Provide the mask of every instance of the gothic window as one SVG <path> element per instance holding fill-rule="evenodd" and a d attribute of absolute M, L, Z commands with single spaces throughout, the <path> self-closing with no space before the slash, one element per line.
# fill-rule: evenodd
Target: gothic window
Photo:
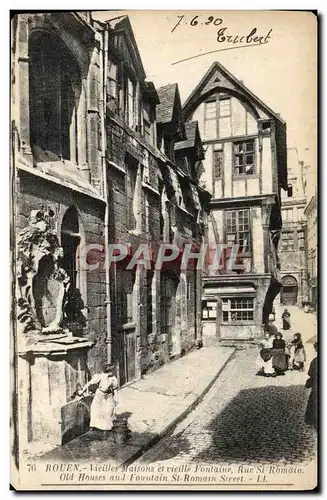
<path fill-rule="evenodd" d="M 255 152 L 254 148 L 255 140 L 248 140 L 246 141 L 239 141 L 234 143 L 234 172 L 235 176 L 246 175 L 251 175 L 255 174 Z"/>
<path fill-rule="evenodd" d="M 80 289 L 80 280 L 79 251 L 79 247 L 81 239 L 79 228 L 78 215 L 75 207 L 71 207 L 66 212 L 63 219 L 61 230 L 61 246 L 63 249 L 63 258 L 60 266 L 65 270 L 70 278 L 71 286 L 75 289 Z"/>
<path fill-rule="evenodd" d="M 42 152 L 52 153 L 56 157 L 72 161 L 78 163 L 77 133 L 78 125 L 78 106 L 81 93 L 81 80 L 78 67 L 74 59 L 61 41 L 54 36 L 44 32 L 36 32 L 30 37 L 29 54 L 30 68 L 29 72 L 30 112 L 30 133 L 32 149 L 37 158 L 42 161 Z"/>

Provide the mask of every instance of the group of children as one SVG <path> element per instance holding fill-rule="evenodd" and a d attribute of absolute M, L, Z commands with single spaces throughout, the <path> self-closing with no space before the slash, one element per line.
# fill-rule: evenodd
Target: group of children
<path fill-rule="evenodd" d="M 282 334 L 273 323 L 273 318 L 270 317 L 268 326 L 265 333 L 264 338 L 261 343 L 261 347 L 257 361 L 257 365 L 262 375 L 275 377 L 279 375 L 285 375 L 286 370 L 295 370 L 304 371 L 304 364 L 306 360 L 306 355 L 302 339 L 300 333 L 295 333 L 292 341 L 288 342 L 284 340 Z"/>

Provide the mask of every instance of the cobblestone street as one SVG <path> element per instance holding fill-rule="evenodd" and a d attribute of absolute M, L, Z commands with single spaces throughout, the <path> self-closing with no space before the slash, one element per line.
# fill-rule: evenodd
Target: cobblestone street
<path fill-rule="evenodd" d="M 313 344 L 316 332 L 316 318 L 294 307 L 289 309 L 292 315 L 294 328 L 285 338 L 291 337 L 294 331 L 300 331 L 304 338 L 307 357 L 305 372 L 287 371 L 285 375 L 274 378 L 266 378 L 258 375 L 255 363 L 258 353 L 258 348 L 254 346 L 241 348 L 237 350 L 234 356 L 202 402 L 175 430 L 172 435 L 162 440 L 153 448 L 140 458 L 139 463 L 169 463 L 178 460 L 184 462 L 199 462 L 209 464 L 225 463 L 232 464 L 243 463 L 252 464 L 256 463 L 303 464 L 315 458 L 316 442 L 316 435 L 314 430 L 303 421 L 309 392 L 304 386 L 310 361 L 314 355 Z M 279 327 L 279 309 L 275 319 Z M 201 373 L 193 373 L 195 377 L 201 377 Z"/>

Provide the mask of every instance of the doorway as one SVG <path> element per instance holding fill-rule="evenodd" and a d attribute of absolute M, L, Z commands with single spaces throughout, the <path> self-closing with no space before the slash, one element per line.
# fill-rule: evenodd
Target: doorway
<path fill-rule="evenodd" d="M 292 276 L 284 276 L 282 279 L 282 284 L 281 303 L 284 305 L 295 305 L 297 304 L 298 292 L 298 286 L 296 278 Z"/>

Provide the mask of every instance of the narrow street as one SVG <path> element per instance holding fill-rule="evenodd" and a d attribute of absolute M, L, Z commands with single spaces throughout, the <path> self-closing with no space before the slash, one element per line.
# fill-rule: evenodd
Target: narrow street
<path fill-rule="evenodd" d="M 200 404 L 175 430 L 173 434 L 163 439 L 140 458 L 138 462 L 144 464 L 152 463 L 168 465 L 177 461 L 186 462 L 200 462 L 206 464 L 238 464 L 273 463 L 297 465 L 309 462 L 315 457 L 316 443 L 316 433 L 311 427 L 305 424 L 304 419 L 309 390 L 304 387 L 310 362 L 314 355 L 313 343 L 316 333 L 316 317 L 305 313 L 296 307 L 290 307 L 293 325 L 291 332 L 285 332 L 284 338 L 289 339 L 295 331 L 302 332 L 307 356 L 305 372 L 289 371 L 284 375 L 274 378 L 267 378 L 257 375 L 255 361 L 259 351 L 255 346 L 245 346 L 237 351 L 207 395 Z M 278 307 L 276 318 L 276 323 L 279 328 L 280 311 Z M 194 377 L 201 377 L 201 373 L 194 373 Z"/>

